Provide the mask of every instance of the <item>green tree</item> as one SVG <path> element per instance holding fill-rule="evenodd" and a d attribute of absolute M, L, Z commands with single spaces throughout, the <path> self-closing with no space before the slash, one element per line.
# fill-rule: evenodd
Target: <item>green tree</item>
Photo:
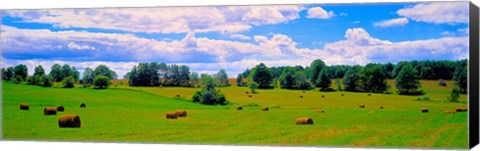
<path fill-rule="evenodd" d="M 320 91 L 326 91 L 330 88 L 331 82 L 331 80 L 328 74 L 328 69 L 325 68 L 321 70 L 318 75 L 316 82 L 316 86 L 320 87 Z"/>
<path fill-rule="evenodd" d="M 86 84 L 93 84 L 94 76 L 95 78 L 94 72 L 91 68 L 87 67 L 87 69 L 86 67 L 83 73 L 83 83 Z"/>
<path fill-rule="evenodd" d="M 94 83 L 93 81 L 95 87 L 100 89 L 104 89 L 108 88 L 108 87 L 110 83 L 110 78 L 108 76 L 98 75 L 96 77 L 95 75 L 94 81 Z"/>
<path fill-rule="evenodd" d="M 420 81 L 419 83 L 418 71 L 414 69 L 412 65 L 409 64 L 409 65 L 404 66 L 400 71 L 395 79 L 395 84 L 398 90 L 399 94 L 404 95 L 402 94 L 411 95 L 421 94 L 424 93 L 420 90 L 419 89 L 421 86 Z"/>
<path fill-rule="evenodd" d="M 28 75 L 28 67 L 25 65 L 21 64 L 14 67 L 14 75 L 16 76 L 20 76 L 22 79 L 23 82 L 23 79 L 26 79 Z"/>
<path fill-rule="evenodd" d="M 451 92 L 449 96 L 447 98 L 449 101 L 454 102 L 458 102 L 460 97 L 460 93 L 461 93 L 459 89 L 455 87 L 454 87 Z"/>
<path fill-rule="evenodd" d="M 45 74 L 44 68 L 40 65 L 38 67 L 37 65 L 34 69 L 34 74 L 32 75 L 37 76 L 41 76 Z"/>
<path fill-rule="evenodd" d="M 270 84 L 271 84 L 273 80 L 271 71 L 270 70 L 265 64 L 261 63 L 258 65 L 253 69 L 252 70 L 250 74 L 251 74 L 252 80 L 258 84 L 258 88 L 270 88 Z"/>
<path fill-rule="evenodd" d="M 75 79 L 71 76 L 67 76 L 69 77 L 65 77 L 62 81 L 63 88 L 74 88 L 75 84 Z"/>
<path fill-rule="evenodd" d="M 319 75 L 322 70 L 322 69 L 326 68 L 326 66 L 324 62 L 322 60 L 318 59 L 316 60 L 314 60 L 310 65 L 310 72 L 309 70 L 310 76 L 310 80 L 315 86 L 316 87 L 320 87 L 320 84 L 318 83 L 317 82 Z"/>
<path fill-rule="evenodd" d="M 51 68 L 50 75 L 51 77 L 52 75 L 53 81 L 59 82 L 63 80 L 62 73 L 63 73 L 62 70 L 62 66 L 59 65 L 59 64 L 54 64 Z"/>
<path fill-rule="evenodd" d="M 49 75 L 43 75 L 39 77 L 40 81 L 39 79 L 40 83 L 38 85 L 45 87 L 51 87 L 53 84 L 53 80 L 52 80 L 53 78 Z"/>
<path fill-rule="evenodd" d="M 259 86 L 259 84 L 255 82 L 251 82 L 249 85 L 249 87 L 251 91 L 251 93 L 256 93 L 256 91 L 255 91 Z"/>
<path fill-rule="evenodd" d="M 77 67 L 72 66 L 71 69 L 70 77 L 71 75 L 73 77 L 75 81 L 78 81 L 80 78 L 80 72 L 75 68 Z"/>
<path fill-rule="evenodd" d="M 342 82 L 344 86 L 344 90 L 347 91 L 358 91 L 358 82 L 360 79 L 360 75 L 359 73 L 361 69 L 361 67 L 357 65 L 358 66 L 354 66 L 348 70 L 345 74 L 344 79 L 343 77 Z"/>
<path fill-rule="evenodd" d="M 71 76 L 71 71 L 72 73 L 71 68 L 68 64 L 64 64 L 61 69 L 62 77 L 62 79 L 64 79 L 69 76 Z"/>
<path fill-rule="evenodd" d="M 244 80 L 243 82 L 244 77 L 243 74 L 238 74 L 236 80 L 237 87 L 238 86 L 244 86 L 245 84 Z"/>
<path fill-rule="evenodd" d="M 455 80 L 455 84 L 459 87 L 459 91 L 464 94 L 468 93 L 467 92 L 467 86 L 468 82 L 467 77 L 467 67 L 461 66 L 457 66 L 457 67 L 454 73 L 453 80 Z"/>
<path fill-rule="evenodd" d="M 370 65 L 372 66 L 365 67 L 362 73 L 360 74 L 365 77 L 361 79 L 363 79 L 365 80 L 363 84 L 363 87 L 364 91 L 375 92 L 379 93 L 382 92 L 386 91 L 388 87 L 387 84 L 387 79 L 388 77 L 386 73 L 385 74 L 381 67 L 382 66 L 375 64 Z"/>
<path fill-rule="evenodd" d="M 18 84 L 24 81 L 25 80 L 21 77 L 23 76 L 17 75 L 16 75 L 14 79 L 14 81 L 17 85 Z"/>
<path fill-rule="evenodd" d="M 116 73 L 108 68 L 106 65 L 100 65 L 95 68 L 93 73 L 95 77 L 99 75 L 106 76 L 110 79 L 115 79 L 116 77 Z"/>
<path fill-rule="evenodd" d="M 223 69 L 222 69 L 214 75 L 215 78 L 219 80 L 218 86 L 221 87 L 231 86 L 230 85 L 230 84 L 228 80 L 228 76 L 225 70 Z"/>

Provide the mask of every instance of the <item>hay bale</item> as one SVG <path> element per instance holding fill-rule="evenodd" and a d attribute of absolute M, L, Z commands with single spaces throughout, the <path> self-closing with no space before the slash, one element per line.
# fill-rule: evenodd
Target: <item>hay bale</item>
<path fill-rule="evenodd" d="M 250 98 L 253 97 L 251 94 L 247 96 Z"/>
<path fill-rule="evenodd" d="M 237 105 L 236 110 L 243 110 L 243 107 L 242 106 L 238 106 Z"/>
<path fill-rule="evenodd" d="M 245 91 L 245 94 L 249 94 L 249 91 Z"/>
<path fill-rule="evenodd" d="M 343 92 L 341 95 L 342 96 L 344 96 Z"/>
<path fill-rule="evenodd" d="M 455 114 L 457 112 L 453 110 L 445 110 L 444 113 L 447 114 Z"/>
<path fill-rule="evenodd" d="M 187 112 L 184 110 L 177 110 L 176 113 L 178 117 L 187 117 Z"/>
<path fill-rule="evenodd" d="M 263 106 L 262 111 L 269 111 L 269 108 L 268 107 L 264 107 Z"/>
<path fill-rule="evenodd" d="M 311 118 L 304 117 L 296 119 L 295 123 L 298 125 L 300 125 L 313 124 L 313 120 Z"/>
<path fill-rule="evenodd" d="M 306 91 L 304 90 L 301 92 L 306 93 Z"/>
<path fill-rule="evenodd" d="M 175 97 L 181 97 L 181 95 L 180 94 L 176 94 Z"/>
<path fill-rule="evenodd" d="M 21 103 L 23 104 L 20 104 L 20 110 L 29 110 L 29 105 L 25 103 Z"/>
<path fill-rule="evenodd" d="M 44 115 L 56 115 L 57 111 L 55 107 L 48 107 L 44 108 Z"/>
<path fill-rule="evenodd" d="M 384 107 L 382 106 L 380 106 L 379 109 L 384 109 Z"/>
<path fill-rule="evenodd" d="M 359 108 L 365 108 L 365 106 L 366 105 L 363 104 L 359 105 Z"/>
<path fill-rule="evenodd" d="M 86 106 L 86 104 L 85 103 L 81 103 L 80 106 L 81 108 L 85 108 Z"/>
<path fill-rule="evenodd" d="M 459 112 L 465 112 L 469 110 L 466 108 L 458 108 L 454 111 Z"/>
<path fill-rule="evenodd" d="M 166 114 L 166 118 L 169 119 L 177 119 L 178 118 L 178 114 L 175 112 L 167 112 Z"/>
<path fill-rule="evenodd" d="M 325 96 L 323 95 L 320 96 L 323 98 L 325 98 Z"/>
<path fill-rule="evenodd" d="M 301 98 L 303 98 L 303 95 L 298 96 Z"/>
<path fill-rule="evenodd" d="M 58 122 L 60 128 L 80 128 L 81 126 L 81 121 L 79 116 L 74 114 L 66 114 L 59 117 Z"/>
<path fill-rule="evenodd" d="M 370 92 L 369 94 L 368 92 L 368 96 L 371 96 Z"/>
<path fill-rule="evenodd" d="M 64 110 L 64 106 L 57 106 L 56 110 L 59 112 L 63 112 Z"/>
<path fill-rule="evenodd" d="M 422 108 L 421 111 L 421 113 L 428 113 L 429 111 L 429 109 L 427 108 Z"/>
<path fill-rule="evenodd" d="M 315 112 L 320 113 L 324 113 L 324 110 L 315 110 Z"/>

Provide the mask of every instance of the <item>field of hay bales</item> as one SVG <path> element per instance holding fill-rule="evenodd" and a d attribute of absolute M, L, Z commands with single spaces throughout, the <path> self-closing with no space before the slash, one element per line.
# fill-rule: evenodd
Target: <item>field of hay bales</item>
<path fill-rule="evenodd" d="M 309 91 L 277 89 L 264 90 L 258 89 L 256 94 L 244 94 L 249 88 L 236 86 L 219 88 L 231 103 L 226 106 L 211 106 L 192 103 L 190 98 L 198 88 L 161 87 L 129 87 L 124 81 L 118 80 L 123 83 L 114 83 L 109 89 L 99 90 L 78 87 L 71 89 L 51 88 L 3 83 L 2 111 L 3 139 L 12 140 L 96 141 L 105 142 L 179 143 L 186 144 L 226 144 L 259 145 L 318 146 L 381 147 L 403 147 L 464 148 L 468 147 L 467 112 L 458 112 L 454 114 L 445 114 L 446 109 L 454 111 L 458 108 L 466 108 L 466 96 L 462 94 L 460 103 L 445 102 L 454 81 L 447 81 L 449 87 L 438 87 L 436 81 L 421 81 L 425 95 L 421 96 L 402 96 L 395 94 L 380 94 L 374 93 L 370 96 L 366 93 L 342 92 L 320 92 L 316 90 Z M 81 128 L 59 128 L 59 116 L 75 113 L 81 118 Z M 66 111 L 47 116 L 43 115 L 44 107 L 63 106 Z M 184 109 L 189 116 L 168 120 L 165 113 Z M 306 125 L 296 125 L 296 119 L 309 116 L 315 123 Z M 29 110 L 20 110 L 19 105 L 23 103 L 29 104 Z M 428 108 L 429 113 L 421 113 L 421 108 Z M 79 108 L 81 103 L 88 104 L 87 108 Z M 269 107 L 269 112 L 261 111 L 262 107 Z M 237 110 L 237 106 L 242 106 L 242 111 Z M 389 81 L 392 87 L 394 93 L 393 81 Z M 320 109 L 325 113 L 319 113 L 315 111 Z M 365 104 L 365 108 L 358 107 Z"/>

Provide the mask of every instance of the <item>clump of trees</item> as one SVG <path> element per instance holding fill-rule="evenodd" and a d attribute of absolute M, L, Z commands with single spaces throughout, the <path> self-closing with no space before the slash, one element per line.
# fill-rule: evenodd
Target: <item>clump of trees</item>
<path fill-rule="evenodd" d="M 198 91 L 195 92 L 192 98 L 192 102 L 199 103 L 209 105 L 224 105 L 228 104 L 228 102 L 224 94 L 221 93 L 220 90 L 216 90 L 215 88 L 218 83 L 218 81 L 213 78 L 209 75 L 203 74 L 202 78 L 202 82 L 204 85 L 202 89 Z"/>

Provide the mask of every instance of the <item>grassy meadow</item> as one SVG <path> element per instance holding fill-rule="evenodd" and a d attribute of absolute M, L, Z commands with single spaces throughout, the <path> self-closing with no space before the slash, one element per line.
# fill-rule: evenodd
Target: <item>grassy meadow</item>
<path fill-rule="evenodd" d="M 307 91 L 278 89 L 260 90 L 250 98 L 245 92 L 248 88 L 235 86 L 219 88 L 226 96 L 230 104 L 225 106 L 211 106 L 192 103 L 190 98 L 198 88 L 164 87 L 129 87 L 126 80 L 116 80 L 108 89 L 100 90 L 78 86 L 72 89 L 58 88 L 48 88 L 3 82 L 2 120 L 3 128 L 2 138 L 9 140 L 39 140 L 62 141 L 165 143 L 200 144 L 270 145 L 303 146 L 383 147 L 452 148 L 467 148 L 468 140 L 467 111 L 454 114 L 445 114 L 444 111 L 467 107 L 466 95 L 461 95 L 459 104 L 445 101 L 455 81 L 447 81 L 448 87 L 438 87 L 438 81 L 421 80 L 422 88 L 426 94 L 422 96 L 406 96 L 395 94 L 381 94 L 373 93 L 370 97 L 366 93 L 344 92 L 319 92 L 318 89 Z M 82 123 L 81 128 L 58 128 L 58 116 L 70 113 L 79 115 Z M 188 117 L 171 120 L 165 119 L 165 112 L 183 109 L 188 112 Z M 52 116 L 43 116 L 43 107 L 64 105 L 65 111 Z M 314 120 L 314 125 L 296 125 L 294 120 L 301 117 L 310 117 Z M 19 110 L 19 103 L 27 103 L 31 106 L 29 111 Z M 420 108 L 428 108 L 430 113 L 421 113 Z M 395 92 L 393 81 L 389 80 L 391 91 Z M 270 107 L 269 111 L 259 110 L 263 106 Z M 80 103 L 86 103 L 87 108 L 79 108 Z M 237 105 L 242 105 L 244 110 L 235 110 Z M 416 100 L 427 96 L 429 100 Z M 364 104 L 366 108 L 358 108 L 359 104 Z M 319 109 L 326 113 L 313 112 Z M 333 80 L 332 87 L 336 87 Z"/>

